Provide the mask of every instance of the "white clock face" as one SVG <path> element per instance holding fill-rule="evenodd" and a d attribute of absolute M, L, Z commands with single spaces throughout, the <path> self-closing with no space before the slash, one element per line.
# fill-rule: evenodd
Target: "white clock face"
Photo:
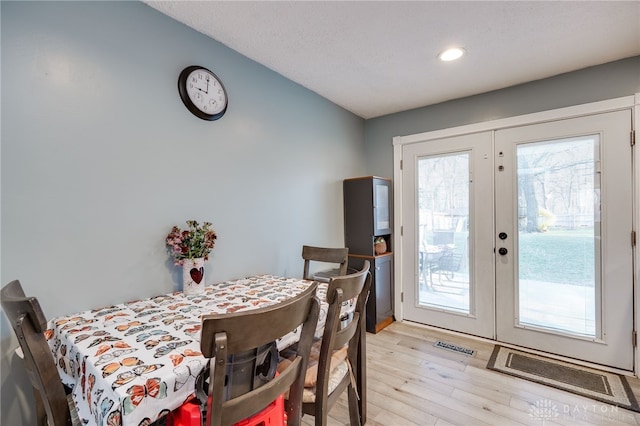
<path fill-rule="evenodd" d="M 198 69 L 189 73 L 186 83 L 186 90 L 189 98 L 199 110 L 206 114 L 212 115 L 217 114 L 224 110 L 226 106 L 226 95 L 224 90 L 220 83 L 214 75 L 202 69 Z"/>

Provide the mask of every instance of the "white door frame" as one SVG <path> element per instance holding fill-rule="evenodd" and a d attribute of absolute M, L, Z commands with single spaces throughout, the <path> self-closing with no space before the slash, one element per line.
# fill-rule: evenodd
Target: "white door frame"
<path fill-rule="evenodd" d="M 394 280 L 396 284 L 394 290 L 394 314 L 397 321 L 404 321 L 402 304 L 403 282 L 402 266 L 403 262 L 402 241 L 402 225 L 403 209 L 402 188 L 403 184 L 401 163 L 403 145 L 486 131 L 497 130 L 510 127 L 527 125 L 578 117 L 592 114 L 627 109 L 632 109 L 632 129 L 636 129 L 640 114 L 640 92 L 634 95 L 591 103 L 484 122 L 404 136 L 393 137 L 394 201 L 394 238 L 393 247 L 397 247 L 394 253 Z M 640 300 L 638 293 L 638 283 L 640 279 L 640 231 L 638 227 L 640 223 L 640 184 L 635 184 L 640 182 L 640 159 L 636 149 L 634 153 L 633 165 L 634 191 L 634 203 L 633 228 L 637 235 L 637 240 L 634 255 L 634 328 L 637 332 L 640 328 L 640 322 L 637 311 Z M 634 375 L 639 378 L 640 352 L 636 346 L 634 350 Z"/>

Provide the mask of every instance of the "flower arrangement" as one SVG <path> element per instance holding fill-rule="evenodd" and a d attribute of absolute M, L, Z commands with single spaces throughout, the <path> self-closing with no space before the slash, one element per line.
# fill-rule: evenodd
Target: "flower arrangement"
<path fill-rule="evenodd" d="M 214 247 L 217 236 L 214 230 L 211 230 L 211 222 L 204 222 L 201 226 L 195 219 L 186 221 L 188 228 L 183 231 L 175 225 L 166 238 L 166 244 L 170 253 L 175 259 L 175 265 L 182 265 L 185 259 L 203 258 L 208 261 L 209 254 Z"/>

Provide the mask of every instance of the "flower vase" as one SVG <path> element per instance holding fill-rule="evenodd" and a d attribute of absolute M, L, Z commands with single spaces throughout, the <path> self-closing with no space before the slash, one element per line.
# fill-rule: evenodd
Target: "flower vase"
<path fill-rule="evenodd" d="M 183 293 L 187 295 L 198 294 L 203 293 L 205 289 L 205 277 L 204 258 L 191 258 L 183 260 Z"/>

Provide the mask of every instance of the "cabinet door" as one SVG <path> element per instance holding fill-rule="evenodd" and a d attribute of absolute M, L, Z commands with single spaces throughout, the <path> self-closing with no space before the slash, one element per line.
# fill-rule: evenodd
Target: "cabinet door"
<path fill-rule="evenodd" d="M 374 178 L 372 183 L 373 185 L 373 204 L 374 228 L 373 230 L 374 236 L 378 236 L 392 233 L 391 232 L 391 189 L 390 181 L 382 179 Z"/>
<path fill-rule="evenodd" d="M 392 302 L 393 288 L 393 255 L 385 255 L 374 257 L 350 257 L 349 267 L 360 270 L 365 259 L 370 262 L 371 286 L 369 297 L 367 301 L 366 316 L 366 329 L 368 332 L 375 333 L 393 321 L 393 306 Z"/>
<path fill-rule="evenodd" d="M 388 319 L 393 315 L 392 300 L 393 277 L 392 256 L 377 257 L 374 262 L 374 273 L 372 277 L 375 279 L 376 297 L 376 324 Z"/>

